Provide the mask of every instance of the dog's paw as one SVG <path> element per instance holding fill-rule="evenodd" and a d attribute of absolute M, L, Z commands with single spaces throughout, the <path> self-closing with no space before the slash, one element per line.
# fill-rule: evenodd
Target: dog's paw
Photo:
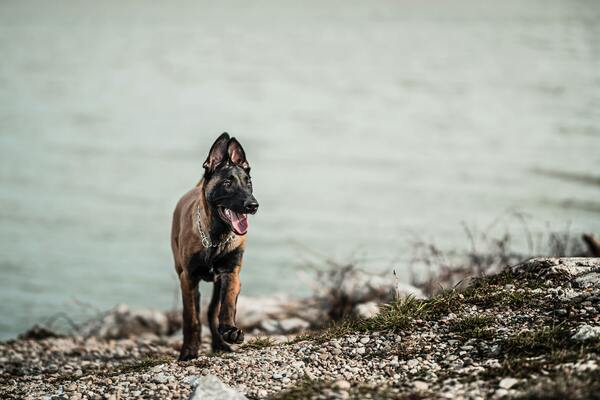
<path fill-rule="evenodd" d="M 197 358 L 198 354 L 198 352 L 199 351 L 191 349 L 183 348 L 182 349 L 179 356 L 178 361 L 189 361 Z"/>
<path fill-rule="evenodd" d="M 244 339 L 244 334 L 241 330 L 234 326 L 226 325 L 220 325 L 218 329 L 219 332 L 224 341 L 235 344 L 239 344 L 243 343 Z"/>

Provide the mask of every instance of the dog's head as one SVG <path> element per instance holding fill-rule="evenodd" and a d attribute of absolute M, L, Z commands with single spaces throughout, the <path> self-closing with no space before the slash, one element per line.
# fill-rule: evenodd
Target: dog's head
<path fill-rule="evenodd" d="M 243 235 L 247 232 L 248 226 L 247 214 L 256 214 L 259 205 L 253 194 L 252 182 L 250 175 L 250 167 L 241 144 L 234 138 L 230 138 L 227 133 L 222 133 L 213 144 L 206 160 L 203 165 L 205 169 L 204 179 L 205 183 L 205 197 L 210 206 L 217 210 L 218 217 L 238 235 Z"/>

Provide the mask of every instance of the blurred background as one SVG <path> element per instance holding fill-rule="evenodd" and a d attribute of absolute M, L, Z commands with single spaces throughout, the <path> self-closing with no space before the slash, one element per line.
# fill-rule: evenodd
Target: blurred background
<path fill-rule="evenodd" d="M 240 139 L 250 160 L 260 212 L 250 220 L 249 241 L 242 274 L 243 294 L 304 293 L 309 290 L 298 276 L 309 250 L 337 259 L 351 259 L 369 271 L 395 271 L 407 280 L 414 241 L 432 241 L 444 249 L 467 247 L 464 225 L 514 234 L 518 245 L 524 229 L 513 221 L 523 216 L 533 234 L 554 230 L 600 232 L 600 2 L 571 0 L 507 1 L 264 1 L 215 2 L 19 1 L 0 2 L 0 338 L 7 339 L 56 313 L 65 312 L 75 320 L 89 309 L 106 309 L 122 302 L 135 307 L 170 308 L 177 304 L 178 290 L 169 243 L 171 213 L 179 197 L 198 182 L 210 144 L 224 130 Z"/>

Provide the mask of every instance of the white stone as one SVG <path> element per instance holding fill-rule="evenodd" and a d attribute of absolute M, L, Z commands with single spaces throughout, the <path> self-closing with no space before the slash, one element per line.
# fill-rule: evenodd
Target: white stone
<path fill-rule="evenodd" d="M 278 331 L 279 330 L 278 321 L 277 321 L 273 319 L 266 319 L 262 321 L 261 320 L 260 326 L 265 332 L 270 333 L 274 333 Z"/>
<path fill-rule="evenodd" d="M 198 380 L 199 378 L 199 376 L 195 375 L 189 375 L 191 376 L 186 376 L 183 380 L 184 383 L 194 386 Z"/>
<path fill-rule="evenodd" d="M 577 331 L 572 337 L 573 340 L 582 341 L 582 342 L 597 338 L 600 338 L 600 326 L 593 326 L 585 324 L 579 327 Z"/>
<path fill-rule="evenodd" d="M 517 271 L 524 271 L 538 273 L 542 276 L 548 274 L 565 273 L 572 277 L 576 277 L 585 274 L 594 272 L 600 268 L 600 258 L 584 257 L 547 258 L 541 257 L 528 260 L 513 267 Z"/>
<path fill-rule="evenodd" d="M 600 272 L 592 272 L 581 276 L 578 276 L 575 280 L 576 283 L 579 288 L 600 287 Z"/>
<path fill-rule="evenodd" d="M 347 390 L 351 388 L 351 383 L 345 380 L 339 380 L 334 383 L 334 387 L 341 390 Z"/>
<path fill-rule="evenodd" d="M 197 383 L 196 387 L 189 400 L 247 400 L 246 396 L 229 387 L 222 382 L 215 375 L 207 375 L 199 378 L 196 383 Z"/>
<path fill-rule="evenodd" d="M 279 321 L 279 325 L 282 331 L 287 333 L 300 331 L 306 329 L 310 327 L 310 323 L 300 318 L 293 317 L 295 318 L 290 318 L 284 319 Z"/>
<path fill-rule="evenodd" d="M 367 319 L 375 317 L 379 312 L 380 308 L 377 302 L 372 301 L 356 305 L 356 313 L 358 317 Z"/>
<path fill-rule="evenodd" d="M 509 389 L 511 388 L 519 382 L 517 379 L 508 377 L 503 379 L 502 379 L 499 384 L 499 387 L 503 389 Z"/>
<path fill-rule="evenodd" d="M 167 375 L 163 373 L 161 373 L 157 375 L 153 379 L 155 383 L 165 383 L 171 380 L 173 380 L 175 379 L 171 376 Z"/>

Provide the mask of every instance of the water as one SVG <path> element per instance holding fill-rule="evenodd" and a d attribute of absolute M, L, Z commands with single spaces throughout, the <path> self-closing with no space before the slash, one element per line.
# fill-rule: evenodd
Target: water
<path fill-rule="evenodd" d="M 279 291 L 301 294 L 308 290 L 297 274 L 307 253 L 297 243 L 337 259 L 357 258 L 362 266 L 375 270 L 393 267 L 406 277 L 411 244 L 415 239 L 434 240 L 445 248 L 467 247 L 460 223 L 483 227 L 512 209 L 529 213 L 533 231 L 565 228 L 570 222 L 572 231 L 600 231 L 600 187 L 595 179 L 600 169 L 600 3 L 594 1 L 384 2 L 241 2 L 237 4 L 84 2 L 1 2 L 0 15 L 0 338 L 12 337 L 30 325 L 64 310 L 75 318 L 122 302 L 141 307 L 171 307 L 178 293 L 169 246 L 170 216 L 178 197 L 197 182 L 209 145 L 224 129 L 240 138 L 251 163 L 260 212 L 251 219 L 249 244 L 242 278 L 244 294 L 264 294 Z"/>

